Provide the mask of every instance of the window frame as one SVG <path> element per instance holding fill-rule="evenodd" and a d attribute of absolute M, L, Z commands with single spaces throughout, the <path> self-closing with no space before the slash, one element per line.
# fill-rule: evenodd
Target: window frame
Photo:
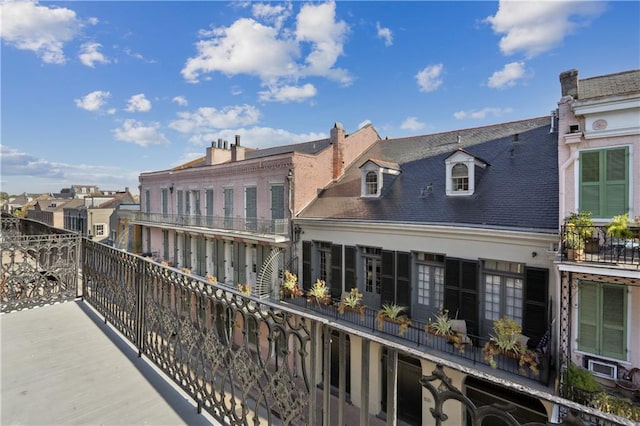
<path fill-rule="evenodd" d="M 579 151 L 579 165 L 577 168 L 577 187 L 576 194 L 577 198 L 576 202 L 580 211 L 590 211 L 594 218 L 610 218 L 616 215 L 623 214 L 628 212 L 632 201 L 630 192 L 631 186 L 630 182 L 632 170 L 630 164 L 631 148 L 627 145 L 622 146 L 608 147 L 602 147 L 595 149 L 587 149 Z M 624 180 L 614 179 L 607 179 L 608 165 L 608 154 L 615 151 L 624 151 Z M 586 163 L 585 156 L 598 153 L 598 181 L 585 181 Z M 621 210 L 609 204 L 610 194 L 609 185 L 623 185 L 623 201 L 624 205 Z M 597 208 L 594 207 L 596 203 L 591 199 L 587 204 L 585 191 L 593 187 L 597 188 L 598 194 Z"/>
<path fill-rule="evenodd" d="M 481 260 L 481 275 L 482 295 L 483 299 L 481 309 L 483 321 L 494 321 L 504 317 L 511 319 L 522 326 L 523 324 L 525 308 L 525 287 L 526 277 L 525 264 L 517 262 L 513 262 L 489 259 Z M 509 283 L 519 283 L 519 297 L 516 295 L 509 295 Z M 491 277 L 498 281 L 489 283 L 486 279 Z M 490 287 L 498 287 L 498 292 L 490 291 Z M 494 297 L 490 300 L 488 296 L 497 294 L 497 302 Z M 509 308 L 513 309 L 509 314 L 508 310 Z M 487 315 L 490 311 L 493 315 Z M 498 309 L 493 309 L 489 310 L 490 307 Z"/>
<path fill-rule="evenodd" d="M 444 256 L 430 253 L 419 252 L 414 254 L 415 261 L 416 275 L 415 283 L 416 287 L 416 303 L 420 306 L 437 310 L 444 307 L 445 279 L 445 271 Z M 428 269 L 428 280 L 426 288 L 422 284 L 421 275 L 423 275 L 421 271 L 422 267 Z M 426 297 L 426 303 L 422 303 L 421 298 L 423 302 Z M 420 294 L 426 291 L 426 294 Z"/>

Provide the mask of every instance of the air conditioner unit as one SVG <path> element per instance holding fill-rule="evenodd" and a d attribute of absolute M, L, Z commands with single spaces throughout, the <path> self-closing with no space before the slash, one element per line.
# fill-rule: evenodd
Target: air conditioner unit
<path fill-rule="evenodd" d="M 598 360 L 592 359 L 588 359 L 588 370 L 597 376 L 611 379 L 615 380 L 619 377 L 617 371 L 618 367 L 617 364 L 608 363 Z"/>

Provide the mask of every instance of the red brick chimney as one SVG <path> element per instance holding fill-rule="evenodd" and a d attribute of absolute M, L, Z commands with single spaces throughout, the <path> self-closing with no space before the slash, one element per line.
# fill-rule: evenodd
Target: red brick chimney
<path fill-rule="evenodd" d="M 344 152 L 346 140 L 345 133 L 342 123 L 336 122 L 331 130 L 330 139 L 333 149 L 333 178 L 334 180 L 340 177 L 344 170 Z"/>

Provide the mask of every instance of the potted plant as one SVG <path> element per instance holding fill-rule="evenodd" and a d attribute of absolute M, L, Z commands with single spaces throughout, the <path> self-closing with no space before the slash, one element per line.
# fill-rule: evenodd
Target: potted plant
<path fill-rule="evenodd" d="M 343 297 L 338 306 L 338 312 L 343 315 L 346 311 L 350 311 L 359 313 L 362 318 L 365 313 L 365 306 L 361 304 L 363 294 L 359 292 L 357 288 L 353 287 L 347 295 L 348 296 Z"/>
<path fill-rule="evenodd" d="M 613 217 L 611 222 L 606 227 L 607 231 L 607 235 L 618 240 L 623 240 L 633 238 L 634 234 L 629 225 L 630 221 L 627 213 L 621 215 L 617 215 Z"/>
<path fill-rule="evenodd" d="M 527 340 L 522 334 L 522 328 L 514 320 L 504 317 L 494 321 L 493 328 L 494 333 L 490 335 L 490 339 L 485 345 L 483 349 L 485 360 L 490 364 L 492 368 L 497 368 L 496 355 L 503 355 L 518 360 L 519 367 L 522 373 L 527 366 L 533 374 L 538 375 L 538 358 L 535 352 L 527 348 L 525 341 Z"/>
<path fill-rule="evenodd" d="M 591 240 L 595 231 L 594 223 L 591 218 L 591 212 L 572 212 L 565 219 L 565 228 L 563 238 L 563 242 L 567 252 L 567 259 L 579 261 L 584 260 L 584 255 L 585 243 Z"/>
<path fill-rule="evenodd" d="M 428 323 L 425 327 L 425 331 L 430 334 L 443 337 L 453 344 L 456 348 L 463 352 L 466 343 L 470 343 L 470 341 L 466 334 L 467 333 L 461 334 L 457 331 L 453 321 L 448 314 L 448 310 L 444 309 L 440 309 L 437 315 L 435 315 L 435 320 L 429 319 Z"/>
<path fill-rule="evenodd" d="M 286 269 L 284 272 L 284 280 L 281 286 L 280 291 L 282 297 L 286 297 L 293 298 L 303 296 L 304 292 L 299 288 L 297 276 Z"/>
<path fill-rule="evenodd" d="M 213 284 L 216 284 L 218 282 L 216 277 L 210 274 L 207 274 L 205 277 L 207 281 Z"/>
<path fill-rule="evenodd" d="M 407 310 L 407 307 L 395 304 L 396 303 L 386 303 L 388 304 L 383 304 L 376 317 L 379 329 L 383 329 L 385 321 L 399 325 L 399 335 L 403 335 L 412 324 L 408 317 L 401 313 Z"/>
<path fill-rule="evenodd" d="M 326 285 L 325 281 L 318 279 L 313 285 L 309 291 L 307 297 L 308 302 L 315 302 L 320 305 L 327 305 L 331 304 L 331 296 L 329 288 Z"/>
<path fill-rule="evenodd" d="M 238 284 L 237 286 L 237 290 L 246 295 L 251 295 L 251 288 L 250 284 L 246 283 L 244 284 Z"/>
<path fill-rule="evenodd" d="M 595 394 L 602 391 L 602 387 L 600 384 L 588 370 L 579 367 L 571 361 L 567 370 L 565 373 L 565 380 L 563 396 L 574 401 L 589 406 Z"/>

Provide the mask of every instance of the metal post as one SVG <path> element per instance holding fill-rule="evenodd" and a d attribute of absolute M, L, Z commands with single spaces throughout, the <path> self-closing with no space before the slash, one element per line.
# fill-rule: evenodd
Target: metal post
<path fill-rule="evenodd" d="M 310 382 L 309 399 L 309 425 L 316 425 L 316 399 L 317 395 L 316 364 L 317 356 L 316 352 L 318 333 L 316 323 L 312 321 L 310 328 L 310 354 L 309 358 L 310 362 L 309 369 Z"/>
<path fill-rule="evenodd" d="M 369 426 L 369 380 L 370 346 L 370 341 L 363 338 L 362 345 L 362 353 L 361 376 L 361 393 L 360 416 L 360 426 Z"/>
<path fill-rule="evenodd" d="M 387 420 L 386 424 L 389 426 L 397 426 L 397 377 L 398 355 L 397 351 L 393 349 L 388 349 L 387 356 L 387 410 Z"/>
<path fill-rule="evenodd" d="M 338 412 L 338 416 L 337 425 L 344 425 L 344 407 L 346 396 L 346 335 L 342 330 L 339 334 L 339 391 Z"/>
<path fill-rule="evenodd" d="M 327 325 L 323 325 L 323 330 L 323 391 L 323 426 L 330 426 L 330 408 L 331 386 L 331 331 Z"/>

